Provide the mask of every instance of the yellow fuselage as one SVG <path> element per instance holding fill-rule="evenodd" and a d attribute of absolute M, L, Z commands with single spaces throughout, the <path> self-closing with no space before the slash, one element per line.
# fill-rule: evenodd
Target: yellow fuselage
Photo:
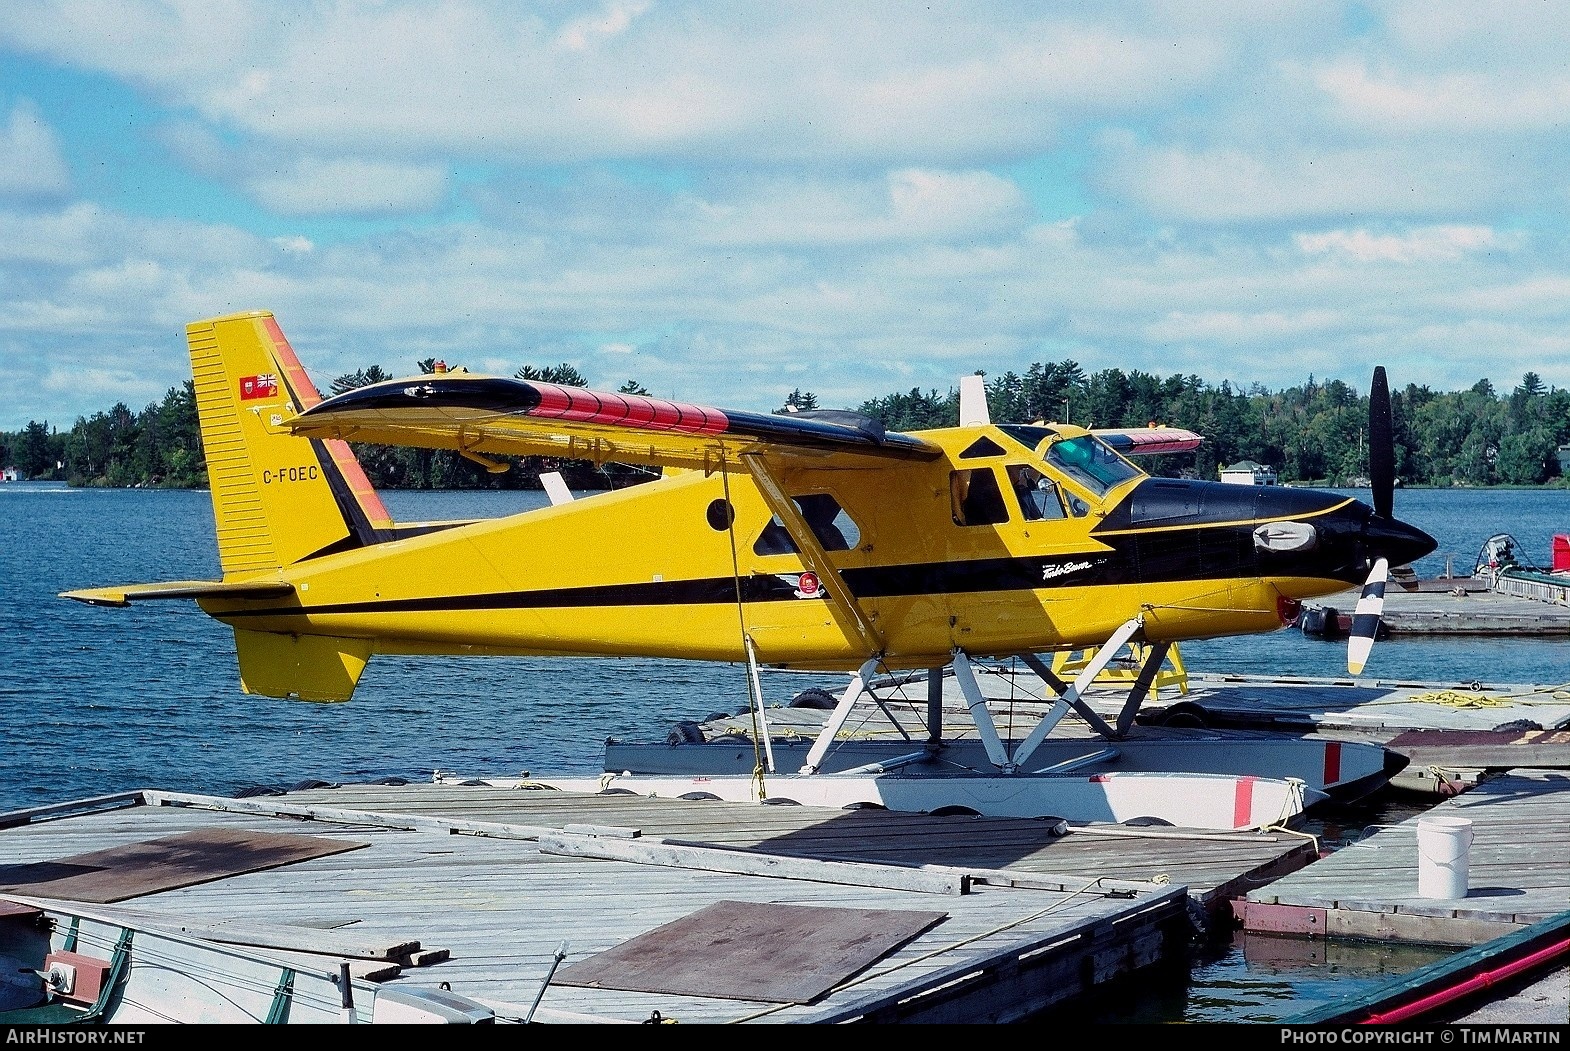
<path fill-rule="evenodd" d="M 295 584 L 295 596 L 281 600 L 202 598 L 201 607 L 220 620 L 250 631 L 368 640 L 371 653 L 440 654 L 638 655 L 733 661 L 746 660 L 748 638 L 763 664 L 823 669 L 855 669 L 871 655 L 854 619 L 822 585 L 799 580 L 811 562 L 797 552 L 760 553 L 760 541 L 773 516 L 747 470 L 677 472 L 654 482 L 498 519 L 472 522 L 300 562 L 269 576 Z M 1227 558 L 1211 572 L 1191 566 L 1173 580 L 1140 570 L 1138 552 L 1118 554 L 1118 537 L 1165 532 L 1181 551 L 1197 530 L 1250 529 L 1256 521 L 1184 523 L 1108 531 L 1107 513 L 1149 479 L 1139 474 L 1100 494 L 1057 472 L 1045 459 L 988 426 L 922 433 L 950 455 L 888 468 L 796 468 L 779 479 L 791 497 L 828 495 L 842 510 L 853 536 L 843 548 L 820 553 L 845 582 L 888 667 L 939 667 L 959 648 L 977 656 L 1095 646 L 1120 624 L 1143 611 L 1147 639 L 1168 641 L 1270 630 L 1282 624 L 1282 601 L 1332 593 L 1348 584 L 1327 574 L 1269 576 Z M 955 494 L 956 474 L 989 470 L 1000 480 L 1007 520 L 962 525 Z M 1029 467 L 1056 487 L 1063 517 L 1029 519 L 1007 484 L 1009 468 Z M 982 435 L 991 436 L 1001 455 L 961 456 Z M 734 508 L 734 528 L 725 524 L 724 501 Z"/>

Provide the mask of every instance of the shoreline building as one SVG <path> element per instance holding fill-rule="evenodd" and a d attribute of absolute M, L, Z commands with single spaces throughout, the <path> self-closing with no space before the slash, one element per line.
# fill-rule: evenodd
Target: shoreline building
<path fill-rule="evenodd" d="M 1251 460 L 1246 459 L 1220 469 L 1220 480 L 1226 483 L 1252 485 L 1277 485 L 1277 474 L 1274 469 Z"/>

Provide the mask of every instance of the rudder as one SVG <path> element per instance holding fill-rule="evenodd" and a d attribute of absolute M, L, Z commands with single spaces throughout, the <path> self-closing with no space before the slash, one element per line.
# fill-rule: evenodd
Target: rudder
<path fill-rule="evenodd" d="M 285 428 L 284 420 L 322 400 L 270 312 L 250 312 L 190 323 L 186 329 L 215 518 L 219 557 L 225 577 L 275 570 L 314 556 L 371 544 L 385 538 L 393 523 L 346 442 L 296 437 Z"/>

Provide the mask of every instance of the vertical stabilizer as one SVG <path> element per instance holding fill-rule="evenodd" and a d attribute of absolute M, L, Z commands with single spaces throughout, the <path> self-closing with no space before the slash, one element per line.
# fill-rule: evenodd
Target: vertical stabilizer
<path fill-rule="evenodd" d="M 226 576 L 275 570 L 314 556 L 375 543 L 391 528 L 391 520 L 346 442 L 295 437 L 283 426 L 286 418 L 322 400 L 270 312 L 252 312 L 192 323 L 186 329 L 214 511 L 220 562 Z"/>

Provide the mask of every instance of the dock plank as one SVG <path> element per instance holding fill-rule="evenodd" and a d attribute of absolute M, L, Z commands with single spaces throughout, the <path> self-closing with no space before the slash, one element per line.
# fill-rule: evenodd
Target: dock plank
<path fill-rule="evenodd" d="M 1377 937 L 1442 944 L 1473 945 L 1563 912 L 1570 901 L 1570 778 L 1557 771 L 1516 770 L 1442 803 L 1426 814 L 1389 827 L 1247 895 L 1240 908 L 1245 929 L 1281 929 L 1283 910 L 1323 914 L 1323 933 L 1353 937 Z M 1419 896 L 1418 822 L 1429 815 L 1462 817 L 1472 822 L 1468 891 L 1463 899 L 1433 899 Z"/>
<path fill-rule="evenodd" d="M 125 903 L 126 918 L 164 915 L 188 933 L 250 928 L 277 942 L 316 947 L 414 943 L 443 947 L 447 957 L 400 971 L 392 985 L 449 986 L 459 994 L 501 1005 L 530 1004 L 563 941 L 570 961 L 582 960 L 722 901 L 880 910 L 943 911 L 945 919 L 811 1005 L 551 985 L 541 1004 L 551 1016 L 640 1023 L 654 1015 L 687 1022 L 848 1022 L 870 1015 L 886 1020 L 1016 1020 L 1082 992 L 1091 984 L 1185 952 L 1195 906 L 1230 902 L 1226 889 L 1248 874 L 1308 863 L 1312 850 L 1302 838 L 1275 834 L 1228 838 L 1176 829 L 1112 829 L 1055 835 L 1046 822 L 534 792 L 495 788 L 416 784 L 322 788 L 240 801 L 148 791 L 158 804 L 43 817 L 0 830 L 6 856 L 24 863 L 209 828 L 262 831 L 297 830 L 364 843 L 364 847 L 270 870 L 144 895 Z M 570 825 L 607 828 L 601 845 L 677 841 L 694 849 L 810 861 L 825 873 L 862 866 L 896 867 L 914 875 L 957 869 L 970 873 L 968 893 L 939 895 L 838 879 L 779 879 L 767 870 L 733 872 L 542 852 L 539 829 L 559 838 Z"/>

